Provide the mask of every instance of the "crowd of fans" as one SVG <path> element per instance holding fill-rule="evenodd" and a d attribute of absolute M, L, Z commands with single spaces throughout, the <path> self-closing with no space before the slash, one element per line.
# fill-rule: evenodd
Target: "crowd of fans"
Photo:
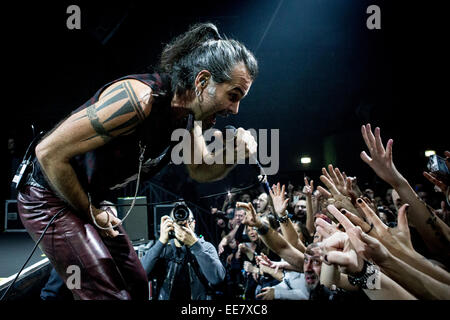
<path fill-rule="evenodd" d="M 252 190 L 238 193 L 231 190 L 221 207 L 210 208 L 222 240 L 216 247 L 195 234 L 195 219 L 192 211 L 182 225 L 175 224 L 173 216 L 162 216 L 160 237 L 146 253 L 141 260 L 151 282 L 153 293 L 151 299 L 176 300 L 188 298 L 190 292 L 191 300 L 370 300 L 450 299 L 450 228 L 449 224 L 450 152 L 446 151 L 441 166 L 422 173 L 436 192 L 428 194 L 421 189 L 413 187 L 396 168 L 393 161 L 393 140 L 383 146 L 379 127 L 372 131 L 370 125 L 362 126 L 362 136 L 369 150 L 361 152 L 361 158 L 388 186 L 384 194 L 376 194 L 372 188 L 359 188 L 357 179 L 330 165 L 322 170 L 322 174 L 313 180 L 306 176 L 301 185 L 273 185 L 268 193 Z M 54 271 L 41 295 L 43 299 L 53 299 L 66 286 Z M 161 281 L 153 285 L 159 273 Z"/>
<path fill-rule="evenodd" d="M 224 283 L 216 288 L 216 298 L 255 300 L 324 300 L 387 299 L 450 299 L 450 267 L 449 175 L 436 172 L 423 172 L 424 176 L 432 183 L 439 198 L 439 206 L 433 208 L 427 203 L 430 196 L 411 185 L 396 168 L 392 160 L 393 140 L 383 146 L 379 127 L 372 131 L 370 125 L 362 126 L 362 136 L 369 151 L 361 152 L 361 158 L 389 187 L 385 194 L 375 194 L 373 189 L 358 187 L 357 178 L 346 174 L 331 164 L 322 169 L 322 175 L 312 180 L 307 176 L 300 186 L 274 184 L 269 193 L 229 193 L 221 208 L 210 208 L 222 237 L 217 249 L 220 259 L 226 271 Z M 450 169 L 450 152 L 445 152 L 445 166 Z M 318 186 L 319 179 L 323 186 Z"/>

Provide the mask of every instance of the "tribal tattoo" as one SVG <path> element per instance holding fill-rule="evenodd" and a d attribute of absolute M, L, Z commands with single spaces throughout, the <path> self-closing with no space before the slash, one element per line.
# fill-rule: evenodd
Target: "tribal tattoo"
<path fill-rule="evenodd" d="M 84 141 L 99 137 L 101 137 L 106 142 L 113 138 L 112 133 L 121 130 L 128 129 L 121 133 L 124 134 L 131 132 L 137 124 L 141 123 L 145 119 L 145 115 L 140 105 L 140 103 L 129 81 L 125 81 L 114 88 L 107 92 L 101 103 L 96 103 L 86 108 L 86 114 L 74 120 L 74 122 L 87 117 L 96 133 L 96 134 L 84 140 Z M 130 113 L 134 114 L 130 119 L 119 125 L 108 128 L 104 127 L 107 123 L 119 117 Z M 117 109 L 112 115 L 102 122 L 97 115 L 100 110 L 113 106 Z M 120 107 L 117 102 L 122 101 Z"/>

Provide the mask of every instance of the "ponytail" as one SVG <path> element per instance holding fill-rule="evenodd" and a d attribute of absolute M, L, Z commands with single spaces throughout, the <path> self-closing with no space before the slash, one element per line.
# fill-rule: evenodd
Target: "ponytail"
<path fill-rule="evenodd" d="M 187 32 L 177 37 L 170 43 L 166 45 L 161 55 L 160 67 L 166 72 L 170 72 L 174 64 L 184 56 L 188 54 L 203 43 L 209 40 L 221 40 L 217 27 L 211 23 L 202 23 L 191 26 Z"/>

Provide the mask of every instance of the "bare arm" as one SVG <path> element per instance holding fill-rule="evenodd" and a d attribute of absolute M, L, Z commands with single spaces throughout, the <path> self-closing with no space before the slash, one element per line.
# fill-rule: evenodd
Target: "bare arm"
<path fill-rule="evenodd" d="M 225 236 L 226 240 L 227 238 L 227 243 L 228 243 L 234 238 L 235 238 L 236 233 L 240 226 L 240 224 L 237 224 L 230 233 Z"/>
<path fill-rule="evenodd" d="M 391 259 L 388 259 L 379 265 L 385 273 L 417 297 L 421 299 L 431 299 L 446 300 L 450 299 L 450 286 L 438 281 L 423 273 L 415 269 L 395 256 L 391 255 Z"/>
<path fill-rule="evenodd" d="M 450 284 L 450 274 L 442 268 L 438 267 L 414 250 L 411 240 L 406 210 L 409 205 L 405 204 L 399 209 L 397 217 L 397 228 L 388 228 L 379 218 L 366 202 L 362 200 L 357 204 L 366 217 L 367 221 L 372 223 L 373 227 L 371 231 L 371 235 L 376 238 L 394 255 L 412 267 L 426 274 L 443 283 Z M 346 217 L 350 219 L 354 224 L 360 226 L 362 230 L 370 230 L 369 224 L 353 214 L 347 212 Z"/>
<path fill-rule="evenodd" d="M 286 240 L 297 249 L 301 251 L 301 252 L 305 252 L 306 248 L 302 241 L 299 238 L 299 236 L 293 225 L 291 220 L 288 218 L 288 214 L 286 210 L 288 203 L 289 199 L 285 199 L 285 188 L 284 184 L 280 189 L 280 183 L 277 183 L 277 185 L 273 185 L 271 190 L 269 190 L 270 195 L 274 206 L 274 211 L 278 218 L 284 219 L 283 223 L 280 219 L 280 225 L 282 233 Z"/>
<path fill-rule="evenodd" d="M 140 102 L 138 97 L 148 96 L 151 91 L 150 87 L 136 80 L 125 80 L 116 83 L 107 88 L 101 96 L 98 102 L 78 112 L 73 114 L 61 123 L 37 145 L 35 150 L 37 158 L 50 185 L 65 201 L 75 209 L 85 213 L 89 212 L 89 203 L 87 195 L 82 188 L 73 168 L 70 163 L 70 159 L 77 155 L 82 154 L 99 147 L 105 144 L 116 136 L 129 133 L 150 113 L 151 103 Z M 94 208 L 94 215 L 99 214 L 99 210 Z"/>
<path fill-rule="evenodd" d="M 289 263 L 297 267 L 303 268 L 304 255 L 301 251 L 295 248 L 284 239 L 279 233 L 268 226 L 265 226 L 268 230 L 266 234 L 261 234 L 260 232 L 260 237 L 269 249 L 276 253 L 279 256 Z M 235 205 L 238 207 L 242 207 L 246 209 L 246 215 L 243 222 L 244 224 L 255 227 L 261 230 L 264 228 L 263 222 L 261 220 L 256 214 L 256 212 L 252 205 L 240 202 Z"/>
<path fill-rule="evenodd" d="M 260 237 L 269 249 L 276 253 L 276 254 L 289 263 L 303 270 L 304 255 L 301 251 L 297 249 L 285 240 L 278 232 L 273 229 L 269 227 L 269 231 L 264 235 L 260 235 Z"/>
<path fill-rule="evenodd" d="M 425 203 L 421 201 L 406 179 L 400 173 L 396 168 L 392 159 L 392 149 L 393 141 L 391 138 L 387 143 L 385 150 L 381 140 L 379 127 L 375 129 L 375 135 L 372 133 L 370 125 L 362 126 L 362 135 L 367 146 L 370 152 L 370 157 L 363 151 L 361 155 L 362 160 L 368 164 L 375 172 L 378 176 L 397 190 L 402 200 L 410 205 L 409 214 L 409 218 L 412 223 L 417 229 L 429 250 L 435 254 L 442 256 L 449 262 L 450 254 L 448 248 L 450 241 L 450 228 L 430 210 Z"/>
<path fill-rule="evenodd" d="M 285 223 L 280 223 L 282 233 L 285 239 L 293 246 L 298 250 L 304 253 L 306 250 L 306 248 L 304 244 L 300 239 L 298 234 L 293 225 L 289 217 Z"/>
<path fill-rule="evenodd" d="M 306 228 L 311 236 L 312 235 L 315 233 L 315 232 L 313 212 L 312 197 L 312 195 L 311 194 L 307 194 L 306 199 L 307 206 L 306 224 Z"/>
<path fill-rule="evenodd" d="M 416 298 L 394 281 L 381 272 L 380 289 L 376 290 L 363 289 L 364 293 L 372 300 L 416 300 Z M 331 289 L 332 285 L 335 285 L 340 288 L 349 291 L 357 291 L 358 287 L 351 285 L 348 279 L 348 275 L 340 272 L 336 265 L 331 265 L 324 263 L 322 265 L 320 283 Z"/>

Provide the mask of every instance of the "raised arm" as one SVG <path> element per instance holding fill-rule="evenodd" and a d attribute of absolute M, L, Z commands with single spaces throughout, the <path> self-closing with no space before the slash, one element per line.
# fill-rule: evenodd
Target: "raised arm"
<path fill-rule="evenodd" d="M 131 79 L 117 82 L 110 86 L 102 93 L 98 102 L 78 112 L 72 114 L 60 124 L 38 144 L 35 150 L 37 158 L 49 184 L 58 195 L 76 210 L 86 213 L 90 211 L 88 196 L 81 186 L 70 161 L 73 157 L 97 148 L 105 144 L 116 136 L 129 133 L 148 116 L 151 110 L 150 87 L 136 80 Z M 92 207 L 97 222 L 102 226 L 112 226 L 106 223 L 110 218 L 115 225 L 120 220 L 111 215 L 108 219 L 108 213 Z M 117 235 L 119 231 L 110 230 L 106 232 L 113 236 Z"/>
<path fill-rule="evenodd" d="M 373 135 L 370 124 L 366 126 L 362 126 L 362 135 L 370 153 L 370 158 L 364 150 L 361 154 L 362 160 L 369 165 L 380 178 L 392 186 L 399 194 L 404 203 L 410 204 L 409 213 L 409 218 L 411 222 L 416 228 L 430 251 L 445 258 L 447 262 L 450 260 L 450 253 L 448 249 L 450 242 L 450 227 L 435 215 L 432 211 L 418 196 L 405 178 L 400 173 L 396 168 L 393 162 L 392 151 L 393 140 L 391 138 L 384 149 L 380 135 L 380 129 L 376 128 Z"/>
<path fill-rule="evenodd" d="M 276 231 L 271 228 L 267 225 L 264 225 L 260 218 L 256 214 L 255 210 L 251 203 L 246 204 L 246 203 L 239 202 L 235 205 L 238 207 L 243 207 L 246 211 L 246 215 L 243 222 L 245 224 L 254 227 L 256 227 L 261 238 L 268 248 L 274 252 L 283 259 L 291 264 L 303 269 L 304 256 L 302 252 L 294 247 L 290 244 Z"/>
<path fill-rule="evenodd" d="M 302 252 L 306 251 L 306 248 L 302 241 L 299 238 L 299 236 L 287 214 L 287 208 L 289 199 L 285 199 L 284 192 L 285 194 L 285 188 L 284 184 L 280 189 L 280 183 L 276 184 L 278 185 L 273 185 L 271 190 L 269 190 L 270 195 L 274 206 L 274 210 L 276 215 L 279 220 L 282 233 L 285 238 L 289 243 Z"/>
<path fill-rule="evenodd" d="M 314 190 L 314 183 L 312 179 L 309 183 L 307 177 L 305 177 L 304 180 L 305 183 L 304 192 L 306 195 L 307 210 L 306 221 L 306 228 L 311 236 L 315 233 L 314 219 L 313 202 L 312 198 Z"/>
<path fill-rule="evenodd" d="M 450 299 L 450 286 L 434 279 L 416 269 L 394 256 L 389 251 L 381 242 L 365 233 L 359 226 L 355 227 L 353 223 L 333 206 L 329 206 L 328 209 L 339 221 L 344 227 L 352 246 L 359 257 L 372 261 L 379 266 L 384 274 L 397 283 L 411 294 L 420 299 Z M 328 254 L 328 261 L 338 262 L 334 257 L 334 251 Z"/>

